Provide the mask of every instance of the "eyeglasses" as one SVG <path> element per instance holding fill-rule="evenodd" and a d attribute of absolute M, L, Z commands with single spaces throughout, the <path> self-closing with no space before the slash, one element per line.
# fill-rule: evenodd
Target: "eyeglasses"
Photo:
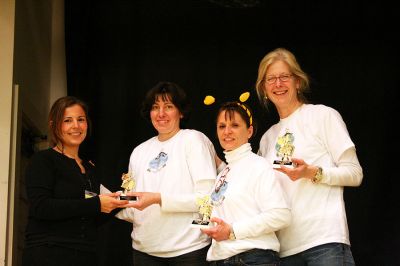
<path fill-rule="evenodd" d="M 285 74 L 277 77 L 275 76 L 270 76 L 265 78 L 266 82 L 269 84 L 274 84 L 277 80 L 278 78 L 280 82 L 285 82 L 289 81 L 289 79 L 294 75 L 290 74 Z"/>

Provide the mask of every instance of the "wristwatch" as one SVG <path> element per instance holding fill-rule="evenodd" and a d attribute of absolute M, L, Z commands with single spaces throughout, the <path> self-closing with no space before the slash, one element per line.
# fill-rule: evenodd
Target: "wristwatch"
<path fill-rule="evenodd" d="M 322 179 L 323 175 L 323 170 L 320 166 L 316 166 L 318 167 L 317 171 L 315 175 L 311 180 L 311 181 L 315 184 L 319 183 Z"/>
<path fill-rule="evenodd" d="M 232 226 L 230 232 L 229 236 L 229 240 L 235 240 L 236 238 L 235 234 L 234 233 L 233 228 Z"/>

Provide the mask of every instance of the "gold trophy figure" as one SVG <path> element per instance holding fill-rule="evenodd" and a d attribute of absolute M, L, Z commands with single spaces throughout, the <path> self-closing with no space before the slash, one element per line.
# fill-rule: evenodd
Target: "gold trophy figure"
<path fill-rule="evenodd" d="M 123 188 L 124 189 L 120 196 L 120 200 L 124 200 L 135 201 L 137 200 L 137 196 L 131 196 L 127 195 L 128 193 L 133 191 L 135 187 L 135 180 L 133 179 L 133 175 L 130 173 L 123 173 L 121 178 L 122 180 L 121 188 Z"/>
<path fill-rule="evenodd" d="M 291 157 L 294 152 L 295 146 L 293 145 L 294 139 L 294 138 L 293 134 L 288 131 L 288 129 L 286 129 L 286 133 L 282 136 L 278 137 L 277 144 L 276 142 L 275 148 L 277 152 L 277 156 L 281 159 L 274 160 L 273 165 L 274 168 L 280 168 L 280 166 L 291 167 L 295 166 L 291 160 Z"/>
<path fill-rule="evenodd" d="M 200 197 L 196 199 L 196 205 L 197 203 L 199 209 L 198 212 L 200 218 L 192 221 L 191 227 L 196 228 L 205 228 L 211 226 L 210 218 L 211 218 L 212 207 L 211 200 L 209 195 L 205 195 L 204 197 Z"/>

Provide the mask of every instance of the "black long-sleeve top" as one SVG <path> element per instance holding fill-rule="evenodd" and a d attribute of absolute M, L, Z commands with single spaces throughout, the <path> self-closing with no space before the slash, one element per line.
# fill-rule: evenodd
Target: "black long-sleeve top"
<path fill-rule="evenodd" d="M 97 230 L 99 219 L 101 215 L 101 209 L 99 197 L 95 196 L 90 198 L 85 198 L 85 190 L 99 194 L 100 186 L 100 182 L 94 177 L 94 165 L 85 161 L 82 162 L 86 173 L 81 173 L 81 170 L 75 160 L 57 152 L 51 148 L 37 153 L 32 157 L 31 161 L 26 170 L 26 188 L 29 204 L 29 211 L 28 222 L 26 230 L 26 247 L 45 245 L 45 244 L 62 246 L 87 251 L 94 251 L 97 235 Z"/>

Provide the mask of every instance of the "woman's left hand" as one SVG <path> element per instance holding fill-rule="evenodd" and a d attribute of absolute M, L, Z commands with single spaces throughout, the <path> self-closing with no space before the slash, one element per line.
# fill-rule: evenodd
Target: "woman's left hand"
<path fill-rule="evenodd" d="M 295 181 L 301 178 L 305 178 L 312 179 L 315 175 L 316 171 L 318 167 L 310 165 L 307 164 L 304 160 L 296 158 L 291 158 L 292 163 L 293 161 L 294 167 L 292 168 L 282 166 L 279 168 L 275 168 L 274 170 L 278 171 L 285 174 L 293 181 Z"/>
<path fill-rule="evenodd" d="M 214 217 L 210 219 L 210 221 L 216 223 L 216 225 L 212 227 L 208 228 L 204 228 L 200 229 L 201 231 L 217 241 L 220 241 L 229 239 L 229 237 L 231 230 L 231 225 L 227 223 L 221 219 L 216 217 Z"/>

